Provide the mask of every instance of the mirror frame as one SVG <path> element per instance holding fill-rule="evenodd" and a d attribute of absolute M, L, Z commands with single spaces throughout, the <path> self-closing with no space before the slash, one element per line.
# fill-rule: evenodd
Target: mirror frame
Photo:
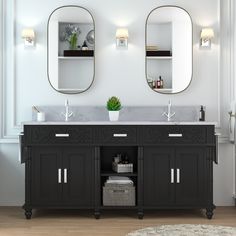
<path fill-rule="evenodd" d="M 47 75 L 50 86 L 57 92 L 68 95 L 80 94 L 85 92 L 90 89 L 93 83 L 94 83 L 95 77 L 95 58 L 96 52 L 95 54 L 96 44 L 96 32 L 95 21 L 93 16 L 90 11 L 85 8 L 81 6 L 75 5 L 63 5 L 53 10 L 49 16 L 47 23 Z M 94 56 L 93 63 L 93 77 L 91 82 L 87 89 L 84 90 L 80 92 L 76 92 L 68 93 L 57 90 L 52 84 L 50 80 L 49 73 L 49 22 L 53 14 L 58 10 L 62 8 L 66 8 L 68 7 L 75 7 L 83 9 L 88 12 L 92 19 L 94 27 Z"/>
<path fill-rule="evenodd" d="M 178 94 L 183 92 L 189 88 L 191 83 L 193 79 L 193 22 L 191 16 L 188 11 L 181 7 L 174 5 L 164 5 L 155 8 L 148 14 L 145 25 L 145 71 L 146 81 L 148 86 L 153 92 L 165 95 L 173 95 Z M 148 20 L 151 14 L 156 10 L 160 8 L 164 8 L 165 7 L 173 7 L 178 8 L 186 12 L 188 15 L 189 16 L 192 28 L 191 32 L 192 40 L 192 55 L 191 72 L 192 72 L 191 75 L 189 83 L 187 87 L 181 91 L 172 93 L 163 93 L 165 92 L 156 91 L 151 88 L 148 83 L 147 68 L 147 58 L 146 54 L 147 38 L 147 28 Z"/>

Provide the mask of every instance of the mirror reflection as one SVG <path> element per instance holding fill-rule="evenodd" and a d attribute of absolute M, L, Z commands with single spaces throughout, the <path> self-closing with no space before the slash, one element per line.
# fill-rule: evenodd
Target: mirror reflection
<path fill-rule="evenodd" d="M 184 9 L 173 6 L 164 6 L 154 9 L 148 16 L 146 24 L 146 75 L 148 84 L 150 88 L 157 92 L 169 94 L 179 93 L 188 87 L 192 78 L 192 22 L 189 14 Z"/>
<path fill-rule="evenodd" d="M 50 15 L 48 22 L 48 76 L 50 84 L 56 91 L 68 94 L 80 93 L 86 91 L 92 84 L 94 77 L 94 50 L 95 44 L 94 21 L 90 13 L 84 8 L 76 6 L 65 6 L 57 9 Z"/>

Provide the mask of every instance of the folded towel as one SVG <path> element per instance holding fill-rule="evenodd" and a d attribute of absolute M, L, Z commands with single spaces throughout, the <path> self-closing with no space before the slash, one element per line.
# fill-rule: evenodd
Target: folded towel
<path fill-rule="evenodd" d="M 129 177 L 121 176 L 109 176 L 109 178 L 107 179 L 112 180 L 130 180 L 130 178 Z"/>
<path fill-rule="evenodd" d="M 111 184 L 133 184 L 133 181 L 131 180 L 107 180 L 106 183 Z"/>

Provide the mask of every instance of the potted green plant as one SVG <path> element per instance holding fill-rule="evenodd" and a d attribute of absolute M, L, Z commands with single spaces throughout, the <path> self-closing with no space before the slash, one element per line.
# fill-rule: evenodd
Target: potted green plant
<path fill-rule="evenodd" d="M 109 112 L 109 117 L 110 121 L 118 121 L 119 117 L 119 112 L 121 109 L 121 103 L 119 99 L 120 98 L 118 98 L 114 96 L 110 98 L 109 98 L 107 102 L 107 109 Z"/>
<path fill-rule="evenodd" d="M 77 42 L 78 38 L 77 37 L 77 33 L 72 33 L 72 34 L 69 39 L 70 50 L 76 50 L 77 48 Z"/>

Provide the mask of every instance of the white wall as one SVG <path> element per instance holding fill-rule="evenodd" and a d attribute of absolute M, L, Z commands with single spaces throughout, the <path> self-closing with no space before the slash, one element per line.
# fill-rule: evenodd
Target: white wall
<path fill-rule="evenodd" d="M 220 122 L 221 104 L 219 77 L 219 2 L 215 0 L 201 0 L 197 1 L 181 0 L 146 0 L 122 0 L 118 1 L 104 0 L 63 0 L 59 1 L 55 0 L 45 1 L 16 0 L 15 9 L 15 47 L 12 47 L 12 36 L 14 32 L 11 27 L 11 8 L 8 9 L 7 22 L 7 43 L 6 48 L 8 55 L 7 71 L 4 90 L 6 94 L 5 99 L 4 122 L 4 131 L 6 138 L 19 132 L 17 128 L 21 121 L 31 120 L 31 105 L 63 105 L 65 98 L 69 98 L 71 105 L 104 105 L 108 97 L 115 95 L 119 96 L 124 106 L 129 105 L 164 105 L 171 98 L 174 105 L 197 105 L 204 104 L 207 108 L 207 120 L 218 121 L 220 125 L 228 126 Z M 74 96 L 60 94 L 54 91 L 50 86 L 47 79 L 47 52 L 46 43 L 47 21 L 51 12 L 60 5 L 76 4 L 87 8 L 95 18 L 96 42 L 96 61 L 95 80 L 92 86 L 87 92 Z M 152 91 L 146 82 L 145 73 L 145 23 L 148 13 L 155 7 L 168 4 L 181 6 L 189 12 L 193 21 L 193 64 L 193 78 L 190 87 L 182 93 L 175 95 L 162 95 Z M 23 203 L 24 190 L 23 185 L 24 180 L 23 167 L 17 161 L 17 144 L 1 144 L 0 149 L 0 205 L 17 205 Z M 232 145 L 220 145 L 221 164 L 215 170 L 214 178 L 217 182 L 214 189 L 215 201 L 217 205 L 233 205 L 232 193 L 233 189 L 232 184 Z M 213 26 L 216 32 L 211 51 L 199 51 L 199 39 L 200 29 L 204 26 Z M 25 50 L 20 35 L 21 30 L 29 25 L 35 29 L 37 37 L 37 45 L 35 50 Z M 127 27 L 129 31 L 129 49 L 125 51 L 115 50 L 115 34 L 116 28 L 121 26 Z M 12 0 L 5 0 L 8 6 L 11 6 Z M 15 71 L 12 64 L 15 60 Z M 227 133 L 227 128 L 221 132 Z M 221 118 L 223 122 L 227 118 Z M 224 95 L 227 99 L 228 94 Z"/>

